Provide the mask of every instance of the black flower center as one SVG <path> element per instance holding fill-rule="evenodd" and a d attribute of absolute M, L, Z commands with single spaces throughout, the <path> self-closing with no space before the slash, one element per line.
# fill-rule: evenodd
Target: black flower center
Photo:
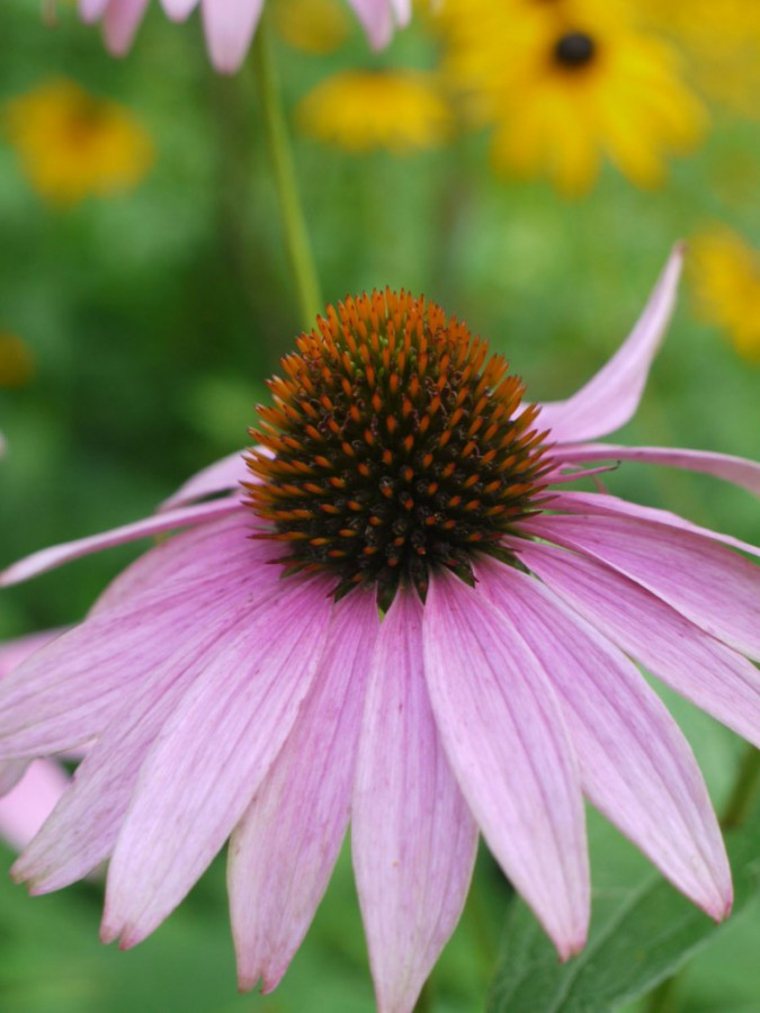
<path fill-rule="evenodd" d="M 593 38 L 585 32 L 573 31 L 562 35 L 557 41 L 554 47 L 554 60 L 564 68 L 573 69 L 583 67 L 591 62 L 596 52 L 596 45 Z"/>
<path fill-rule="evenodd" d="M 282 360 L 283 376 L 268 381 L 274 404 L 258 407 L 262 425 L 250 434 L 262 447 L 251 452 L 247 463 L 255 479 L 246 486 L 249 505 L 269 524 L 259 535 L 281 541 L 288 551 L 281 559 L 288 572 L 330 571 L 336 575 L 336 597 L 359 585 L 376 584 L 380 607 L 387 607 L 401 582 L 412 584 L 424 599 L 431 569 L 445 566 L 471 581 L 471 560 L 479 551 L 503 556 L 500 541 L 516 521 L 540 508 L 546 434 L 535 430 L 536 406 L 523 406 L 524 385 L 500 355 L 489 355 L 487 344 L 427 300 L 385 290 L 330 306 L 315 330 L 298 338 L 296 351 Z"/>

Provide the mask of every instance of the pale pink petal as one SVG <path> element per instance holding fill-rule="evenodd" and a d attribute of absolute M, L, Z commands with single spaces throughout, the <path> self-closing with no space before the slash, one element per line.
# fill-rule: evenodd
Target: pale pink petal
<path fill-rule="evenodd" d="M 148 0 L 110 0 L 103 19 L 103 33 L 107 48 L 112 55 L 121 56 L 125 54 L 131 46 L 136 32 L 147 6 Z"/>
<path fill-rule="evenodd" d="M 573 514 L 594 515 L 610 515 L 635 518 L 687 531 L 726 545 L 752 555 L 760 556 L 760 547 L 734 537 L 693 523 L 671 512 L 656 508 L 641 505 L 606 494 L 569 491 L 552 495 L 551 509 Z"/>
<path fill-rule="evenodd" d="M 0 642 L 0 678 L 4 677 L 39 649 L 54 640 L 63 633 L 64 629 L 60 628 L 31 634 L 5 642 Z"/>
<path fill-rule="evenodd" d="M 356 755 L 370 659 L 380 626 L 374 593 L 356 590 L 337 606 L 330 641 L 311 691 L 286 742 L 262 786 L 232 836 L 228 854 L 228 885 L 240 989 L 248 990 L 261 978 L 265 994 L 279 983 L 308 928 L 327 885 L 348 823 Z"/>
<path fill-rule="evenodd" d="M 197 5 L 200 0 L 161 0 L 164 10 L 169 18 L 176 21 L 181 21 L 185 20 Z"/>
<path fill-rule="evenodd" d="M 567 401 L 545 403 L 537 421 L 540 426 L 551 430 L 550 440 L 563 443 L 594 439 L 616 430 L 630 420 L 636 411 L 644 389 L 652 361 L 659 348 L 674 307 L 683 260 L 683 248 L 679 245 L 674 250 L 637 324 L 620 349 L 596 375 Z"/>
<path fill-rule="evenodd" d="M 490 561 L 478 566 L 479 591 L 486 594 L 507 616 L 545 670 L 560 699 L 580 765 L 583 788 L 590 801 L 658 866 L 667 878 L 701 908 L 718 921 L 729 914 L 732 899 L 731 876 L 718 823 L 694 755 L 666 708 L 626 657 L 536 581 L 512 567 Z"/>
<path fill-rule="evenodd" d="M 12 565 L 0 573 L 0 587 L 10 586 L 89 554 L 126 543 L 223 517 L 244 510 L 237 497 L 228 497 L 212 502 L 183 508 L 147 518 L 103 533 L 41 550 Z"/>
<path fill-rule="evenodd" d="M 0 797 L 5 795 L 15 787 L 24 775 L 32 761 L 28 760 L 9 760 L 5 761 L 0 761 Z"/>
<path fill-rule="evenodd" d="M 741 487 L 760 497 L 760 463 L 743 458 L 714 452 L 660 447 L 628 447 L 620 445 L 585 444 L 576 446 L 562 446 L 557 448 L 556 453 L 563 462 L 574 463 L 578 462 L 627 460 L 644 462 L 688 470 L 709 475 Z"/>
<path fill-rule="evenodd" d="M 385 47 L 391 39 L 395 27 L 393 13 L 389 0 L 350 0 L 353 7 L 363 26 L 369 40 L 374 49 L 379 49 Z"/>
<path fill-rule="evenodd" d="M 101 732 L 124 703 L 125 689 L 134 694 L 138 683 L 146 679 L 192 637 L 202 616 L 209 624 L 238 600 L 245 602 L 270 593 L 279 578 L 279 571 L 268 565 L 272 547 L 244 537 L 235 544 L 234 566 L 214 551 L 220 542 L 210 542 L 205 554 L 198 554 L 198 579 L 178 580 L 167 587 L 157 580 L 156 588 L 128 600 L 123 608 L 103 611 L 35 653 L 0 684 L 0 758 L 47 755 L 82 743 Z"/>
<path fill-rule="evenodd" d="M 16 850 L 23 848 L 37 832 L 56 804 L 68 785 L 68 779 L 62 768 L 56 764 L 45 760 L 36 760 L 29 767 L 24 776 L 10 793 L 0 800 L 0 836 Z"/>
<path fill-rule="evenodd" d="M 448 574 L 433 575 L 424 614 L 425 669 L 435 716 L 450 763 L 493 854 L 515 886 L 534 910 L 564 960 L 580 950 L 585 942 L 589 913 L 588 861 L 582 801 L 577 764 L 555 694 L 543 671 L 504 617 L 485 597 Z"/>
<path fill-rule="evenodd" d="M 136 792 L 111 860 L 102 935 L 107 942 L 121 936 L 122 947 L 133 946 L 151 932 L 178 904 L 212 860 L 246 810 L 290 732 L 317 669 L 329 631 L 332 604 L 324 580 L 308 582 L 285 582 L 283 591 L 226 641 L 167 721 L 140 772 Z"/>
<path fill-rule="evenodd" d="M 249 624 L 261 607 L 270 605 L 284 587 L 274 569 L 263 564 L 252 570 L 244 591 L 231 587 L 229 596 L 209 608 L 202 593 L 196 606 L 188 608 L 194 620 L 192 628 L 176 643 L 174 652 L 150 671 L 148 678 L 132 682 L 127 706 L 123 701 L 76 772 L 73 785 L 38 836 L 13 868 L 14 877 L 30 881 L 33 893 L 42 893 L 62 887 L 83 877 L 111 854 L 130 802 L 142 763 L 160 730 L 181 703 L 190 686 L 202 675 L 231 634 L 237 635 L 241 623 Z M 120 656 L 117 664 L 129 664 L 129 658 Z"/>
<path fill-rule="evenodd" d="M 230 455 L 212 464 L 191 477 L 170 497 L 162 503 L 159 509 L 163 511 L 179 507 L 212 495 L 239 490 L 242 481 L 251 481 L 255 478 L 246 465 L 242 451 Z"/>
<path fill-rule="evenodd" d="M 760 660 L 760 568 L 745 558 L 714 543 L 711 539 L 663 525 L 626 517 L 596 516 L 543 515 L 540 519 L 521 522 L 521 529 L 545 539 L 577 550 L 606 562 L 667 602 L 701 628 L 744 654 Z"/>
<path fill-rule="evenodd" d="M 223 73 L 233 73 L 239 69 L 248 50 L 261 13 L 264 0 L 225 0 L 221 3 L 217 0 L 201 0 L 201 8 L 208 47 L 211 60 L 216 70 Z"/>
<path fill-rule="evenodd" d="M 425 682 L 422 643 L 422 606 L 414 592 L 400 591 L 384 620 L 372 666 L 360 746 L 352 815 L 352 853 L 379 1013 L 405 1013 L 412 1010 L 423 985 L 460 916 L 471 877 L 478 831 L 446 759 L 432 713 Z"/>
<path fill-rule="evenodd" d="M 408 24 L 411 19 L 412 11 L 412 5 L 411 0 L 390 0 L 399 26 L 404 26 Z"/>
<path fill-rule="evenodd" d="M 717 641 L 653 594 L 601 562 L 544 544 L 515 542 L 521 561 L 593 625 L 672 688 L 760 748 L 760 672 L 746 659 Z"/>
<path fill-rule="evenodd" d="M 104 13 L 106 8 L 111 0 L 79 0 L 79 12 L 82 20 L 88 23 L 93 23 L 100 19 Z"/>

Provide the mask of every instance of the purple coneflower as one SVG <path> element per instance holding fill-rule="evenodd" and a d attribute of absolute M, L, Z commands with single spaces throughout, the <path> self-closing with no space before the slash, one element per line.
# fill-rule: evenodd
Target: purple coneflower
<path fill-rule="evenodd" d="M 175 21 L 184 21 L 196 7 L 200 6 L 210 58 L 215 68 L 222 73 L 232 73 L 238 70 L 244 59 L 261 15 L 264 0 L 160 0 L 167 15 Z M 130 47 L 136 31 L 148 5 L 148 0 L 79 0 L 79 10 L 84 21 L 91 22 L 102 20 L 106 44 L 113 55 L 123 55 Z M 406 24 L 411 16 L 411 0 L 349 0 L 361 22 L 373 47 L 381 48 L 389 42 L 395 29 Z"/>
<path fill-rule="evenodd" d="M 275 988 L 299 945 L 323 894 L 350 819 L 354 865 L 379 1009 L 409 1011 L 465 903 L 479 831 L 506 874 L 530 905 L 565 959 L 583 947 L 590 910 L 583 795 L 645 853 L 674 885 L 717 920 L 727 915 L 732 899 L 730 872 L 715 816 L 692 751 L 631 658 L 749 740 L 760 746 L 760 676 L 747 657 L 760 658 L 760 570 L 743 555 L 759 549 L 667 513 L 596 492 L 567 491 L 567 480 L 600 470 L 576 467 L 590 460 L 633 458 L 710 473 L 760 494 L 760 465 L 715 453 L 588 444 L 623 425 L 634 413 L 673 305 L 682 256 L 674 253 L 632 335 L 600 373 L 567 401 L 532 407 L 503 359 L 432 303 L 387 291 L 348 300 L 329 311 L 284 359 L 250 453 L 223 461 L 190 480 L 158 515 L 111 532 L 44 551 L 4 571 L 7 585 L 102 548 L 184 526 L 192 529 L 149 550 L 109 586 L 86 621 L 31 658 L 0 687 L 0 757 L 42 756 L 96 739 L 53 815 L 14 868 L 37 894 L 63 887 L 110 857 L 102 937 L 132 947 L 154 930 L 186 894 L 229 837 L 229 898 L 241 987 Z"/>

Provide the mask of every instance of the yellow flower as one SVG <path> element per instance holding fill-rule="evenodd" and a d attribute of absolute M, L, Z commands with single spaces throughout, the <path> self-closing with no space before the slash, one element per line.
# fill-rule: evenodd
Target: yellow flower
<path fill-rule="evenodd" d="M 344 42 L 350 32 L 350 23 L 345 10 L 338 0 L 280 0 L 274 7 L 275 23 L 281 35 L 289 45 L 305 52 L 321 55 L 332 53 Z"/>
<path fill-rule="evenodd" d="M 364 152 L 375 149 L 386 149 L 398 154 L 435 147 L 446 139 L 451 125 L 451 114 L 445 101 L 441 98 L 432 76 L 412 71 L 390 71 L 376 72 L 354 71 L 336 74 L 319 84 L 301 103 L 298 110 L 299 123 L 305 132 L 320 140 L 330 142 L 350 152 Z"/>
<path fill-rule="evenodd" d="M 706 96 L 724 104 L 745 116 L 760 118 L 760 4 L 754 0 L 640 0 L 636 0 L 640 13 L 655 28 L 669 34 L 685 51 L 692 75 Z"/>
<path fill-rule="evenodd" d="M 726 330 L 737 352 L 745 358 L 760 362 L 760 251 L 750 246 L 736 233 L 722 226 L 718 226 L 697 236 L 691 243 L 692 282 L 700 314 L 706 320 Z"/>
<path fill-rule="evenodd" d="M 642 186 L 654 186 L 662 180 L 665 153 L 686 151 L 699 140 L 706 120 L 700 103 L 681 81 L 676 52 L 663 40 L 640 31 L 630 19 L 626 5 L 615 0 L 447 0 L 441 11 L 441 25 L 448 52 L 446 64 L 453 85 L 469 96 L 471 110 L 479 121 L 494 125 L 493 154 L 498 167 L 526 176 L 546 173 L 563 192 L 581 193 L 594 183 L 602 157 L 607 156 L 627 178 Z"/>
<path fill-rule="evenodd" d="M 10 141 L 20 155 L 23 168 L 31 183 L 44 198 L 59 205 L 74 204 L 90 194 L 108 195 L 135 187 L 145 175 L 153 159 L 153 148 L 149 136 L 124 108 L 113 102 L 94 97 L 70 80 L 52 80 L 9 102 L 6 108 L 5 126 Z"/>
<path fill-rule="evenodd" d="M 34 373 L 34 360 L 30 351 L 21 339 L 12 333 L 0 332 L 0 388 L 22 387 L 31 379 Z"/>

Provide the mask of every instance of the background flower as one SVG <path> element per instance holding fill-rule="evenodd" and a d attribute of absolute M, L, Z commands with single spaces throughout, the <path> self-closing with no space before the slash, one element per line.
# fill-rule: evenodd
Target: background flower
<path fill-rule="evenodd" d="M 694 238 L 692 254 L 692 281 L 699 312 L 703 318 L 725 330 L 738 353 L 749 361 L 760 362 L 760 253 L 744 241 L 739 234 L 728 229 L 717 227 L 699 234 Z"/>

